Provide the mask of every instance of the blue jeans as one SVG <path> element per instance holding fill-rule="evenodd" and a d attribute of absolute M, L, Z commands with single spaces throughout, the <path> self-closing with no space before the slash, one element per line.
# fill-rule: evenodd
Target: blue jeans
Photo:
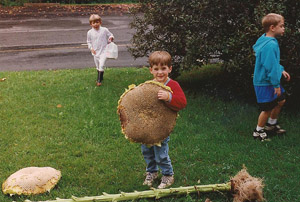
<path fill-rule="evenodd" d="M 146 171 L 151 173 L 159 171 L 158 170 L 158 166 L 161 170 L 163 175 L 174 175 L 172 166 L 170 158 L 168 154 L 169 148 L 168 143 L 170 139 L 170 137 L 168 137 L 161 143 L 161 147 L 157 146 L 151 146 L 150 148 L 143 144 L 141 146 L 142 153 L 146 162 L 147 166 Z"/>

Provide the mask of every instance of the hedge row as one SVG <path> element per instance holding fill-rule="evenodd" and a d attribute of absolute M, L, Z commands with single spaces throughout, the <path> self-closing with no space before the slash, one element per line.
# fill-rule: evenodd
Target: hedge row
<path fill-rule="evenodd" d="M 281 63 L 292 76 L 292 81 L 286 85 L 288 92 L 296 99 L 300 100 L 300 20 L 299 16 L 300 10 L 300 1 L 298 0 L 226 0 L 192 0 L 188 1 L 174 0 L 165 1 L 157 0 L 140 0 L 141 6 L 132 11 L 134 19 L 131 25 L 137 30 L 132 40 L 134 47 L 130 49 L 131 53 L 136 57 L 147 56 L 151 51 L 163 49 L 169 51 L 174 56 L 173 67 L 174 72 L 173 77 L 178 76 L 181 71 L 190 69 L 196 66 L 200 66 L 213 60 L 217 56 L 222 63 L 226 76 L 229 80 L 223 82 L 231 82 L 236 93 L 246 96 L 253 95 L 252 75 L 254 70 L 255 57 L 252 48 L 257 39 L 264 33 L 261 24 L 261 20 L 263 16 L 271 12 L 282 14 L 285 18 L 285 26 L 286 24 L 285 36 L 279 39 L 281 54 Z"/>

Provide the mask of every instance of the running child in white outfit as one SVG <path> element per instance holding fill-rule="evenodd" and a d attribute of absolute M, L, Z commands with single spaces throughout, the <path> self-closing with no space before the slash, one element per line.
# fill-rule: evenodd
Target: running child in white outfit
<path fill-rule="evenodd" d="M 105 53 L 105 49 L 108 43 L 112 42 L 114 38 L 113 34 L 105 27 L 101 27 L 102 21 L 100 17 L 100 16 L 96 14 L 92 14 L 89 19 L 90 24 L 92 28 L 87 33 L 87 41 L 88 47 L 94 57 L 94 61 L 96 65 L 96 68 L 98 72 L 98 76 L 96 85 L 101 87 L 101 83 L 103 79 L 104 71 L 104 66 L 106 59 Z"/>

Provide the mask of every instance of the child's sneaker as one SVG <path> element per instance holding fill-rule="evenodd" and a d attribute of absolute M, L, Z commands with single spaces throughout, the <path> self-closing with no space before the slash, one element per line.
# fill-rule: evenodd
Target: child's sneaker
<path fill-rule="evenodd" d="M 253 133 L 254 140 L 255 139 L 259 138 L 261 141 L 267 140 L 265 139 L 268 139 L 268 137 L 264 129 L 258 131 L 255 129 Z"/>
<path fill-rule="evenodd" d="M 147 186 L 151 187 L 154 180 L 158 177 L 158 173 L 156 172 L 152 173 L 148 172 L 146 174 L 145 182 L 144 180 L 143 185 L 149 185 Z"/>
<path fill-rule="evenodd" d="M 173 175 L 171 176 L 163 176 L 161 182 L 161 183 L 158 187 L 158 189 L 163 189 L 170 186 L 174 183 L 174 179 Z"/>
<path fill-rule="evenodd" d="M 96 84 L 98 87 L 102 85 L 102 83 L 101 82 L 97 82 Z"/>
<path fill-rule="evenodd" d="M 267 123 L 265 127 L 265 130 L 268 132 L 275 132 L 277 134 L 282 134 L 286 132 L 287 131 L 283 129 L 279 126 L 278 122 L 275 124 L 271 124 Z"/>

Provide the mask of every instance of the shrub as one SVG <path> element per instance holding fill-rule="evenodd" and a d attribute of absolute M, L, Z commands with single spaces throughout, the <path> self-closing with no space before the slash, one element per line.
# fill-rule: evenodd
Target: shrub
<path fill-rule="evenodd" d="M 129 49 L 134 57 L 138 57 L 147 56 L 150 52 L 160 49 L 168 51 L 174 57 L 173 66 L 173 77 L 178 76 L 182 70 L 187 70 L 194 66 L 200 66 L 212 60 L 217 56 L 220 62 L 222 62 L 225 71 L 229 74 L 227 82 L 232 82 L 235 92 L 246 96 L 253 95 L 252 75 L 254 70 L 255 58 L 252 47 L 256 41 L 263 33 L 261 22 L 262 17 L 268 13 L 273 12 L 281 14 L 285 17 L 286 35 L 279 40 L 281 51 L 281 63 L 291 75 L 293 79 L 287 87 L 293 94 L 297 94 L 295 88 L 299 88 L 300 80 L 299 63 L 300 65 L 300 34 L 299 30 L 300 20 L 298 16 L 300 9 L 300 2 L 297 0 L 284 0 L 280 1 L 272 0 L 246 0 L 242 1 L 238 0 L 191 0 L 187 2 L 178 0 L 161 1 L 159 0 L 140 0 L 140 7 L 134 9 L 132 12 L 134 19 L 131 26 L 137 30 L 132 39 L 133 47 Z M 295 98 L 300 96 L 294 95 Z"/>
<path fill-rule="evenodd" d="M 0 5 L 7 6 L 22 6 L 23 4 L 29 2 L 26 0 L 2 0 L 4 1 L 0 1 Z"/>
<path fill-rule="evenodd" d="M 198 26 L 200 12 L 195 12 L 198 7 L 200 6 L 198 0 L 192 0 L 188 2 L 177 0 L 172 1 L 148 0 L 142 0 L 139 7 L 132 10 L 134 17 L 133 21 L 130 25 L 137 30 L 132 39 L 133 47 L 129 49 L 133 56 L 136 57 L 148 56 L 150 52 L 157 50 L 166 50 L 173 56 L 173 67 L 172 76 L 175 77 L 179 75 L 180 69 L 184 67 L 184 59 L 187 54 L 188 47 L 189 41 L 191 41 L 194 34 L 193 31 L 196 31 Z M 139 13 L 143 13 L 142 17 Z"/>

